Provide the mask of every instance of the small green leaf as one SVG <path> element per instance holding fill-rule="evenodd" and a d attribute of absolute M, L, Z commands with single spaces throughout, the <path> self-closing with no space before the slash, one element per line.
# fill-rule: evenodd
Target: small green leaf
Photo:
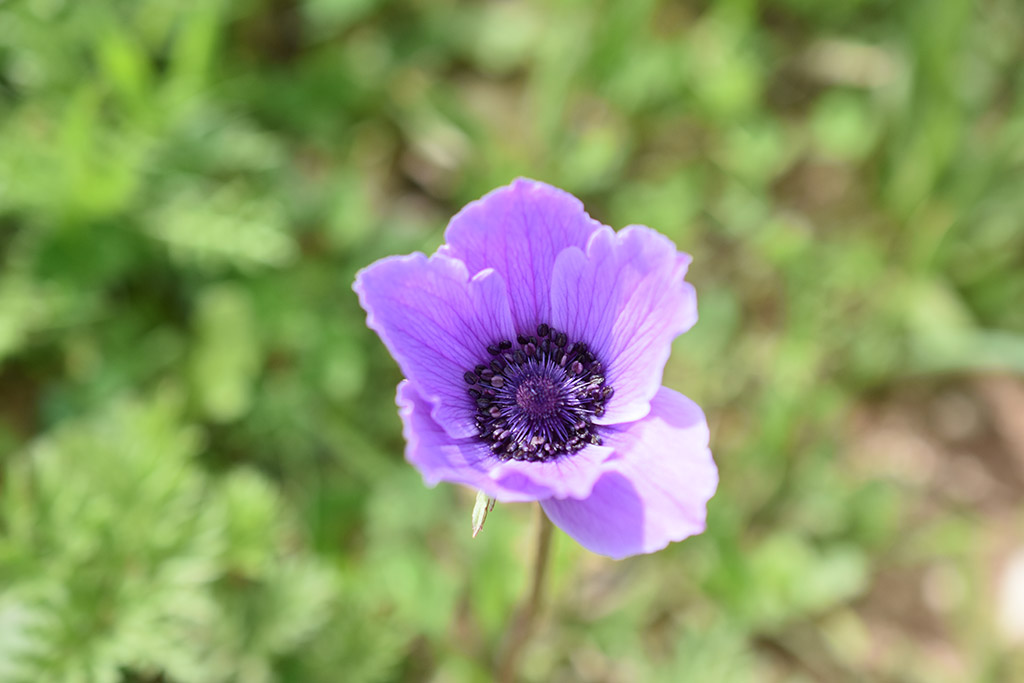
<path fill-rule="evenodd" d="M 475 538 L 482 529 L 488 514 L 495 506 L 496 500 L 490 498 L 480 490 L 477 494 L 476 500 L 472 515 L 472 536 Z"/>

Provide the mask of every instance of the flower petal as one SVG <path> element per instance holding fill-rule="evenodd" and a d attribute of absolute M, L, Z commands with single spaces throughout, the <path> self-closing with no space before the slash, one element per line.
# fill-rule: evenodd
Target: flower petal
<path fill-rule="evenodd" d="M 428 486 L 444 481 L 466 485 L 482 491 L 489 496 L 503 502 L 520 502 L 567 496 L 586 497 L 603 472 L 604 463 L 613 453 L 613 448 L 591 446 L 570 457 L 547 463 L 532 463 L 500 460 L 493 456 L 485 444 L 474 438 L 454 440 L 431 416 L 431 404 L 418 393 L 412 383 L 406 380 L 398 385 L 396 401 L 403 424 L 403 432 L 406 442 L 406 459 L 419 470 Z"/>
<path fill-rule="evenodd" d="M 652 400 L 650 414 L 640 421 L 607 431 L 605 442 L 615 448 L 618 456 L 606 465 L 607 472 L 596 484 L 590 497 L 584 500 L 546 500 L 541 503 L 551 520 L 582 545 L 594 552 L 617 559 L 636 554 L 653 552 L 705 529 L 706 505 L 718 486 L 718 473 L 708 448 L 708 429 L 703 413 L 697 405 L 679 393 L 663 387 Z"/>
<path fill-rule="evenodd" d="M 377 332 L 406 377 L 414 383 L 421 395 L 433 405 L 432 416 L 452 437 L 465 438 L 476 434 L 473 417 L 475 409 L 463 378 L 464 373 L 486 358 L 486 346 L 514 335 L 505 286 L 500 275 L 492 270 L 480 271 L 470 280 L 465 263 L 442 255 L 427 258 L 419 252 L 406 256 L 384 258 L 358 272 L 354 288 L 367 315 L 367 325 Z"/>
<path fill-rule="evenodd" d="M 660 388 L 664 366 L 670 354 L 672 339 L 692 327 L 697 318 L 695 290 L 684 278 L 691 257 L 677 251 L 674 244 L 665 237 L 644 226 L 630 226 L 617 233 L 604 227 L 591 237 L 585 252 L 577 248 L 568 248 L 557 256 L 552 285 L 552 326 L 569 334 L 569 338 L 586 341 L 606 367 L 607 382 L 615 392 L 607 404 L 605 415 L 594 421 L 600 424 L 615 424 L 635 421 L 647 414 L 649 403 Z"/>
<path fill-rule="evenodd" d="M 445 233 L 446 244 L 438 251 L 466 262 L 470 274 L 492 267 L 501 274 L 508 286 L 513 319 L 518 333 L 530 333 L 540 322 L 549 323 L 551 311 L 550 294 L 551 277 L 556 258 L 563 249 L 572 246 L 583 248 L 590 236 L 602 225 L 589 217 L 580 201 L 568 193 L 541 182 L 520 178 L 508 186 L 499 188 L 466 206 L 450 222 Z"/>
<path fill-rule="evenodd" d="M 535 500 L 547 494 L 547 489 L 530 485 L 516 487 L 517 481 L 507 488 L 489 476 L 490 468 L 498 461 L 492 456 L 485 444 L 474 438 L 464 439 L 453 439 L 431 416 L 432 405 L 422 397 L 407 379 L 398 384 L 396 399 L 403 425 L 403 435 L 406 441 L 405 458 L 420 471 L 426 484 L 432 487 L 443 481 L 462 484 L 481 490 L 489 496 L 506 502 Z"/>
<path fill-rule="evenodd" d="M 507 487 L 513 482 L 522 482 L 521 486 L 534 490 L 545 489 L 546 495 L 537 497 L 538 501 L 545 498 L 564 499 L 582 499 L 590 496 L 595 484 L 606 471 L 615 453 L 612 447 L 588 445 L 583 449 L 571 455 L 563 456 L 549 462 L 500 461 L 491 469 L 490 476 Z"/>

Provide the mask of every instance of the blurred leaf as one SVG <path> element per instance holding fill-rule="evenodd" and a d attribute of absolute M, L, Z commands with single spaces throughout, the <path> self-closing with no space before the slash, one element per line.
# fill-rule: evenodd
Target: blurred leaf
<path fill-rule="evenodd" d="M 720 155 L 726 168 L 737 176 L 748 182 L 760 185 L 772 180 L 783 171 L 797 151 L 778 124 L 770 119 L 764 119 L 733 128 L 724 142 Z"/>
<path fill-rule="evenodd" d="M 191 379 L 205 414 L 214 422 L 228 422 L 242 416 L 251 406 L 253 387 L 261 359 L 251 303 L 244 289 L 234 285 L 223 284 L 207 289 L 197 300 L 197 338 L 191 363 Z"/>
<path fill-rule="evenodd" d="M 712 681 L 719 683 L 743 683 L 754 679 L 753 658 L 745 643 L 744 634 L 725 625 L 718 625 L 706 630 L 687 628 L 679 642 L 674 647 L 676 655 L 670 666 L 660 671 L 658 679 L 670 683 L 700 683 Z"/>
<path fill-rule="evenodd" d="M 869 110 L 863 99 L 850 93 L 834 92 L 826 95 L 817 100 L 811 120 L 812 129 L 816 143 L 822 154 L 828 158 L 853 161 L 861 160 L 872 148 L 876 142 L 878 133 L 877 127 L 871 119 Z"/>
<path fill-rule="evenodd" d="M 174 195 L 158 208 L 149 227 L 149 234 L 166 243 L 173 257 L 205 267 L 229 264 L 243 267 L 287 265 L 297 254 L 297 248 L 287 231 L 282 207 L 272 199 L 252 197 L 237 185 L 229 185 L 209 192 L 196 187 L 189 187 Z"/>

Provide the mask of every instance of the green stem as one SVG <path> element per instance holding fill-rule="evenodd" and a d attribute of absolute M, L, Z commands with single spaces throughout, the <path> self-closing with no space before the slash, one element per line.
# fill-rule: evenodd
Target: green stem
<path fill-rule="evenodd" d="M 542 509 L 538 504 L 538 528 L 537 539 L 529 591 L 517 608 L 512 621 L 505 635 L 503 648 L 498 659 L 496 672 L 499 683 L 516 683 L 519 664 L 524 650 L 532 634 L 538 614 L 542 606 L 544 586 L 550 552 L 553 526 Z"/>

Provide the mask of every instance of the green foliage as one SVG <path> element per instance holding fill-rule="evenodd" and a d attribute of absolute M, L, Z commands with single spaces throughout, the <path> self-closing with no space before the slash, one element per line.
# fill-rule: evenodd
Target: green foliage
<path fill-rule="evenodd" d="M 337 577 L 322 562 L 295 554 L 298 529 L 284 517 L 280 497 L 262 476 L 242 468 L 220 479 L 207 476 L 194 460 L 200 443 L 196 430 L 181 424 L 181 401 L 166 393 L 149 402 L 117 402 L 95 418 L 69 422 L 36 443 L 9 471 L 5 489 L 2 548 L 4 585 L 0 623 L 9 636 L 0 640 L 3 680 L 118 681 L 126 668 L 140 673 L 163 671 L 176 680 L 272 680 L 273 656 L 295 652 L 319 633 L 329 619 L 338 594 Z"/>
<path fill-rule="evenodd" d="M 649 223 L 692 254 L 702 322 L 677 343 L 665 380 L 706 407 L 723 476 L 706 535 L 652 556 L 616 563 L 596 559 L 563 538 L 556 544 L 549 607 L 521 670 L 530 681 L 1016 680 L 1024 670 L 1000 645 L 986 601 L 996 593 L 979 547 L 1018 510 L 930 489 L 950 453 L 981 446 L 958 442 L 914 479 L 899 473 L 915 461 L 891 442 L 863 439 L 905 429 L 905 418 L 873 419 L 876 402 L 909 390 L 914 414 L 930 411 L 936 391 L 976 372 L 1024 372 L 1024 79 L 1024 13 L 1018 1 L 765 0 L 545 2 L 6 0 L 0 8 L 0 683 L 486 680 L 527 573 L 529 509 L 498 505 L 478 539 L 470 540 L 472 494 L 446 485 L 430 491 L 403 461 L 393 393 L 399 372 L 368 329 L 349 286 L 357 269 L 385 254 L 434 249 L 448 217 L 466 202 L 521 173 L 580 193 L 595 217 L 615 226 Z M 914 570 L 914 590 L 935 592 L 928 569 L 941 565 L 940 578 L 963 574 L 967 597 L 930 617 L 946 627 L 921 633 L 870 611 L 895 574 Z M 961 671 L 950 673 L 936 651 L 958 652 Z M 896 632 L 898 644 L 871 639 Z"/>

